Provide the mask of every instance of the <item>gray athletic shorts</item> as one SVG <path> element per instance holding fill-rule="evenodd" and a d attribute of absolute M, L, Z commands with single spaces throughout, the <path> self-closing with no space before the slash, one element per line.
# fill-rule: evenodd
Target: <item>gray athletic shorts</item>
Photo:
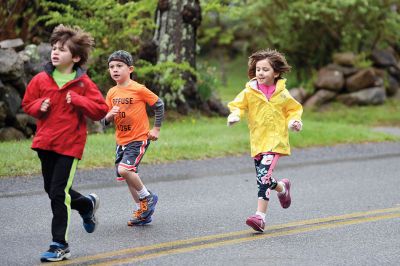
<path fill-rule="evenodd" d="M 126 145 L 117 145 L 116 148 L 116 161 L 115 159 L 116 174 L 119 178 L 118 168 L 119 166 L 131 171 L 138 172 L 138 167 L 141 160 L 147 149 L 150 144 L 149 139 L 144 141 L 135 141 L 131 142 Z"/>

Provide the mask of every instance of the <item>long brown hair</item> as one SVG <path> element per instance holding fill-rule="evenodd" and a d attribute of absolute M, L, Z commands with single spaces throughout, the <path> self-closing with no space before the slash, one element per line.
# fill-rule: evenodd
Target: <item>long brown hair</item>
<path fill-rule="evenodd" d="M 289 72 L 291 69 L 291 67 L 287 62 L 283 54 L 279 52 L 276 50 L 268 49 L 264 49 L 266 50 L 260 50 L 254 53 L 249 57 L 248 66 L 248 77 L 251 79 L 255 77 L 256 69 L 256 63 L 261 60 L 268 59 L 269 62 L 274 71 L 274 72 L 279 73 L 278 79 L 282 78 L 282 74 Z"/>

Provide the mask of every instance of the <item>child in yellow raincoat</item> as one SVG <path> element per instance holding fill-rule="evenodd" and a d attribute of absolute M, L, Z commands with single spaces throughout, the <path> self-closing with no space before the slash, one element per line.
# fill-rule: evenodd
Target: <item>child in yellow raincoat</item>
<path fill-rule="evenodd" d="M 227 119 L 228 127 L 241 120 L 240 119 L 246 112 L 248 120 L 248 126 L 250 133 L 251 155 L 254 159 L 257 174 L 258 196 L 258 202 L 256 214 L 247 218 L 246 224 L 255 230 L 260 232 L 264 232 L 265 222 L 265 218 L 271 190 L 277 190 L 280 203 L 283 208 L 288 208 L 291 203 L 290 189 L 291 184 L 289 179 L 283 179 L 279 181 L 272 176 L 273 170 L 280 156 L 290 155 L 289 135 L 287 130 L 300 131 L 302 128 L 301 116 L 303 110 L 301 104 L 296 101 L 290 94 L 285 85 L 286 80 L 282 78 L 282 74 L 289 72 L 291 68 L 282 54 L 275 50 L 268 49 L 255 52 L 249 57 L 248 68 L 248 75 L 250 80 L 245 87 L 228 106 L 231 112 Z"/>

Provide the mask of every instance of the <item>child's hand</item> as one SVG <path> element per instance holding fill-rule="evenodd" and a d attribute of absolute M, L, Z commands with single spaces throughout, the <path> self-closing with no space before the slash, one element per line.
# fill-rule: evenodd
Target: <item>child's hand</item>
<path fill-rule="evenodd" d="M 118 114 L 120 107 L 118 106 L 113 106 L 111 110 L 109 111 L 105 117 L 106 121 L 111 122 L 112 119 L 113 121 L 114 116 Z"/>
<path fill-rule="evenodd" d="M 72 98 L 70 93 L 69 90 L 66 96 L 66 100 L 68 104 L 70 104 L 72 100 Z"/>
<path fill-rule="evenodd" d="M 50 98 L 48 98 L 44 100 L 41 105 L 40 110 L 43 112 L 47 112 L 50 106 Z"/>
<path fill-rule="evenodd" d="M 240 121 L 240 117 L 234 114 L 230 114 L 227 119 L 227 126 L 231 126 L 235 123 L 239 122 Z"/>
<path fill-rule="evenodd" d="M 302 130 L 302 122 L 297 120 L 291 120 L 289 123 L 289 129 L 293 131 L 296 131 L 297 132 Z"/>
<path fill-rule="evenodd" d="M 155 141 L 158 140 L 160 129 L 159 127 L 155 127 L 149 131 L 148 135 L 148 139 L 151 140 Z"/>

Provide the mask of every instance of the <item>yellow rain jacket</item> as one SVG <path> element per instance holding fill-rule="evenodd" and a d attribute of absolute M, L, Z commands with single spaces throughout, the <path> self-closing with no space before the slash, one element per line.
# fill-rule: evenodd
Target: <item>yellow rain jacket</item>
<path fill-rule="evenodd" d="M 285 85 L 287 79 L 279 79 L 276 85 L 275 91 L 269 100 L 258 88 L 255 77 L 246 84 L 246 88 L 239 93 L 233 101 L 227 104 L 232 114 L 242 117 L 247 113 L 248 123 L 250 134 L 251 156 L 254 157 L 260 153 L 273 152 L 285 155 L 290 155 L 290 151 L 288 125 L 291 120 L 296 120 L 301 121 L 301 117 L 303 109 L 301 105 L 291 96 Z"/>

